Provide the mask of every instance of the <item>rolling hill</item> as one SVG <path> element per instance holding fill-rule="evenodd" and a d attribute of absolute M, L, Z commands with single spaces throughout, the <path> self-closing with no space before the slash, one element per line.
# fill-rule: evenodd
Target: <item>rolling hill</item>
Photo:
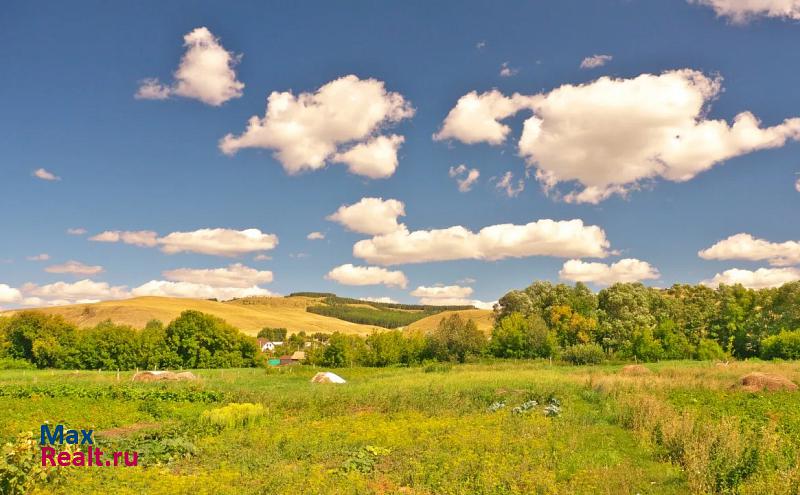
<path fill-rule="evenodd" d="M 223 302 L 195 299 L 159 297 L 140 297 L 123 300 L 115 300 L 89 304 L 81 304 L 39 308 L 34 309 L 50 314 L 61 315 L 67 320 L 81 327 L 93 326 L 106 320 L 142 329 L 149 320 L 157 319 L 167 323 L 186 310 L 195 310 L 214 315 L 221 318 L 249 335 L 256 335 L 262 327 L 285 327 L 292 333 L 303 331 L 307 333 L 321 332 L 328 333 L 339 332 L 349 334 L 366 335 L 376 330 L 385 330 L 374 326 L 355 323 L 306 311 L 306 307 L 321 304 L 322 297 L 294 296 L 290 297 L 255 297 Z M 479 310 L 462 310 L 457 312 L 468 318 L 474 319 L 481 330 L 491 328 L 491 311 Z M 455 311 L 448 311 L 424 318 L 411 324 L 408 328 L 426 331 L 435 328 L 441 318 Z M 13 310 L 0 313 L 7 316 L 19 310 Z"/>
<path fill-rule="evenodd" d="M 492 310 L 474 309 L 469 310 L 447 311 L 438 314 L 432 315 L 412 323 L 405 328 L 409 331 L 418 331 L 427 332 L 435 329 L 441 320 L 453 314 L 458 313 L 463 319 L 471 319 L 475 322 L 478 329 L 487 334 L 490 333 L 494 323 Z"/>

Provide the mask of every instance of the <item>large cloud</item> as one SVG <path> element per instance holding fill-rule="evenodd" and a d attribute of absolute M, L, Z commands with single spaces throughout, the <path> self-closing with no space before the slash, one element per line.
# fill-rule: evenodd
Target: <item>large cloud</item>
<path fill-rule="evenodd" d="M 479 309 L 492 309 L 496 301 L 492 302 L 487 302 L 474 299 L 469 299 L 473 292 L 472 287 L 467 287 L 455 285 L 449 286 L 431 286 L 433 287 L 419 286 L 409 294 L 420 298 L 419 303 L 424 305 L 445 306 L 462 306 L 471 305 Z"/>
<path fill-rule="evenodd" d="M 104 267 L 97 265 L 89 265 L 73 260 L 71 260 L 61 264 L 52 265 L 45 268 L 45 271 L 49 273 L 78 275 L 85 276 L 95 275 L 104 272 Z"/>
<path fill-rule="evenodd" d="M 158 239 L 162 251 L 169 254 L 184 252 L 193 252 L 197 253 L 232 257 L 251 252 L 265 251 L 274 249 L 278 243 L 278 239 L 276 235 L 263 233 L 258 229 L 253 228 L 240 231 L 222 228 L 202 229 L 189 232 L 174 232 Z"/>
<path fill-rule="evenodd" d="M 196 99 L 213 106 L 218 106 L 231 99 L 241 97 L 244 84 L 237 80 L 234 68 L 240 58 L 225 49 L 207 27 L 198 27 L 184 36 L 184 45 L 187 49 L 174 76 L 176 81 L 170 86 L 162 84 L 155 78 L 145 79 L 134 96 L 138 99 L 165 99 L 173 95 Z"/>
<path fill-rule="evenodd" d="M 21 292 L 17 289 L 10 286 L 6 284 L 0 284 L 0 303 L 14 303 L 19 302 L 22 298 Z"/>
<path fill-rule="evenodd" d="M 461 226 L 456 226 L 444 229 L 425 230 L 410 232 L 404 227 L 397 231 L 357 242 L 353 249 L 354 256 L 375 264 L 386 265 L 467 259 L 489 260 L 535 256 L 578 257 L 604 257 L 608 255 L 609 243 L 603 230 L 596 226 L 585 226 L 581 220 L 559 221 L 544 219 L 524 225 L 503 224 L 488 226 L 475 233 Z"/>
<path fill-rule="evenodd" d="M 61 303 L 65 304 L 74 303 L 94 302 L 102 300 L 128 298 L 130 294 L 125 286 L 111 286 L 105 282 L 98 282 L 88 279 L 84 279 L 73 283 L 60 282 L 44 285 L 40 285 L 29 283 L 22 286 L 22 292 L 28 297 L 32 296 L 50 303 Z M 33 306 L 40 302 L 35 299 L 27 302 Z"/>
<path fill-rule="evenodd" d="M 683 69 L 656 75 L 646 73 L 631 79 L 601 78 L 583 85 L 564 85 L 549 92 L 525 98 L 517 105 L 511 103 L 518 95 L 508 98 L 494 91 L 479 95 L 471 93 L 462 98 L 445 121 L 442 133 L 468 143 L 484 141 L 494 144 L 502 143 L 510 129 L 498 121 L 524 108 L 532 108 L 534 115 L 525 121 L 518 145 L 519 152 L 536 171 L 536 176 L 548 192 L 561 183 L 578 183 L 581 187 L 563 196 L 567 202 L 598 203 L 613 194 L 625 194 L 645 181 L 660 178 L 676 182 L 686 181 L 728 159 L 761 149 L 783 146 L 788 139 L 800 139 L 800 118 L 793 118 L 771 127 L 763 127 L 751 112 L 738 113 L 730 124 L 724 120 L 706 118 L 708 104 L 721 93 L 721 79 L 708 77 L 698 71 Z M 483 100 L 506 104 L 503 112 L 489 112 Z M 473 110 L 465 113 L 460 107 L 465 99 Z M 464 132 L 444 132 L 452 127 Z M 457 128 L 450 124 L 451 119 L 459 122 Z"/>
<path fill-rule="evenodd" d="M 180 268 L 163 272 L 163 276 L 170 281 L 207 285 L 213 287 L 246 288 L 272 282 L 274 274 L 270 271 L 260 271 L 246 266 L 240 263 L 236 263 L 224 268 L 206 269 L 200 269 Z"/>
<path fill-rule="evenodd" d="M 140 231 L 120 231 L 105 231 L 89 238 L 90 241 L 101 242 L 107 242 L 112 243 L 121 242 L 142 247 L 152 247 L 157 245 L 157 232 L 144 230 Z"/>
<path fill-rule="evenodd" d="M 717 273 L 712 279 L 702 281 L 701 283 L 712 287 L 716 287 L 722 284 L 728 285 L 741 284 L 746 287 L 756 289 L 778 287 L 789 282 L 800 280 L 800 268 L 760 268 L 754 271 L 742 269 L 730 269 L 721 273 Z"/>
<path fill-rule="evenodd" d="M 656 279 L 660 277 L 659 271 L 649 263 L 636 259 L 623 259 L 610 265 L 597 262 L 585 262 L 576 258 L 565 262 L 559 273 L 561 279 L 577 282 L 590 282 L 605 286 L 620 282 L 633 282 Z"/>
<path fill-rule="evenodd" d="M 775 243 L 762 239 L 758 239 L 749 234 L 739 233 L 718 242 L 709 248 L 699 251 L 698 255 L 703 259 L 714 260 L 743 260 L 756 261 L 767 260 L 772 266 L 786 266 L 800 264 L 800 241 L 788 241 L 781 243 Z"/>
<path fill-rule="evenodd" d="M 441 129 L 433 136 L 435 140 L 455 139 L 468 144 L 487 142 L 493 145 L 498 145 L 504 142 L 511 128 L 499 122 L 526 108 L 531 108 L 532 101 L 530 97 L 515 94 L 511 97 L 506 97 L 496 89 L 480 94 L 474 91 L 461 97 L 445 119 Z"/>
<path fill-rule="evenodd" d="M 383 127 L 413 116 L 414 110 L 400 93 L 386 91 L 384 82 L 373 79 L 360 79 L 354 75 L 348 75 L 325 84 L 314 93 L 272 92 L 268 98 L 266 114 L 263 118 L 254 116 L 249 119 L 246 130 L 239 137 L 229 133 L 219 142 L 220 149 L 227 154 L 233 154 L 244 148 L 262 148 L 275 150 L 275 156 L 289 174 L 323 168 L 329 160 L 348 163 L 351 172 L 373 178 L 383 178 L 392 175 L 397 163 L 396 152 L 403 139 L 397 135 L 374 137 Z M 355 144 L 348 150 L 340 150 L 340 145 Z"/>
<path fill-rule="evenodd" d="M 734 23 L 743 23 L 755 17 L 773 17 L 800 20 L 800 0 L 689 0 L 690 2 L 708 6 L 713 8 L 718 16 L 722 16 L 730 18 Z"/>
<path fill-rule="evenodd" d="M 404 203 L 398 200 L 366 197 L 354 204 L 340 206 L 337 211 L 327 217 L 328 220 L 338 222 L 351 231 L 371 235 L 386 234 L 399 230 L 403 226 L 396 220 L 401 216 L 405 216 Z"/>
<path fill-rule="evenodd" d="M 270 296 L 274 294 L 268 290 L 256 286 L 246 287 L 215 287 L 206 284 L 187 282 L 178 282 L 158 280 L 152 280 L 140 286 L 135 288 L 131 292 L 133 296 L 153 296 L 186 298 L 209 299 L 227 300 L 235 298 L 239 298 L 257 296 Z"/>
<path fill-rule="evenodd" d="M 333 268 L 329 273 L 325 275 L 326 279 L 335 281 L 341 284 L 358 286 L 369 285 L 382 285 L 406 288 L 408 281 L 402 271 L 390 271 L 383 268 L 371 266 L 355 266 L 351 264 L 346 264 Z"/>

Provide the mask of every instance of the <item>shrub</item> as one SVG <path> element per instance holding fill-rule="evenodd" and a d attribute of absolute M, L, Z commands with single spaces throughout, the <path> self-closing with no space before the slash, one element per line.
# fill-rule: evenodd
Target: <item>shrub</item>
<path fill-rule="evenodd" d="M 794 331 L 784 331 L 776 335 L 771 336 L 764 339 L 761 344 L 761 357 L 765 359 L 787 359 L 789 360 L 800 359 L 800 330 Z"/>
<path fill-rule="evenodd" d="M 31 363 L 27 361 L 22 359 L 8 358 L 0 358 L 0 370 L 16 370 L 33 369 L 37 368 Z"/>
<path fill-rule="evenodd" d="M 716 341 L 708 339 L 704 339 L 699 342 L 697 349 L 696 356 L 698 360 L 712 361 L 725 359 L 727 356 L 725 352 L 722 348 Z"/>
<path fill-rule="evenodd" d="M 262 404 L 242 403 L 233 403 L 222 407 L 204 411 L 201 415 L 201 422 L 222 428 L 230 428 L 243 427 L 256 422 L 260 418 L 265 414 L 265 410 Z"/>
<path fill-rule="evenodd" d="M 564 352 L 562 357 L 566 361 L 577 365 L 594 364 L 598 364 L 602 362 L 606 356 L 601 346 L 595 343 L 591 343 L 589 344 L 579 344 L 568 347 Z"/>
<path fill-rule="evenodd" d="M 15 441 L 4 444 L 0 452 L 0 493 L 7 495 L 24 495 L 33 491 L 34 485 L 52 483 L 62 480 L 63 473 L 62 467 L 42 466 L 38 455 L 40 450 L 32 432 L 26 432 L 18 435 Z"/>

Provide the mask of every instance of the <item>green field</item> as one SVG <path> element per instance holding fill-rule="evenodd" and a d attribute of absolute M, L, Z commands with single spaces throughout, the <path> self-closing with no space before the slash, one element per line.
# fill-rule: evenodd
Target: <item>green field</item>
<path fill-rule="evenodd" d="M 318 369 L 297 366 L 279 369 L 200 370 L 198 382 L 133 383 L 130 372 L 0 370 L 0 440 L 9 441 L 23 431 L 37 431 L 43 422 L 97 430 L 97 445 L 105 450 L 133 450 L 141 453 L 143 466 L 122 468 L 63 468 L 58 483 L 37 485 L 32 493 L 199 494 L 364 494 L 368 493 L 427 494 L 635 493 L 650 494 L 713 493 L 797 493 L 800 483 L 800 392 L 745 392 L 735 386 L 740 376 L 755 370 L 779 374 L 798 383 L 800 365 L 793 363 L 738 362 L 725 366 L 699 362 L 669 362 L 647 365 L 650 373 L 626 375 L 619 366 L 571 367 L 539 362 L 505 362 L 406 368 L 345 368 L 336 371 L 349 381 L 343 385 L 310 384 L 309 379 Z M 228 403 L 256 403 L 243 418 L 226 415 Z M 534 399 L 539 405 L 518 414 L 512 409 Z M 561 411 L 549 417 L 544 410 L 555 398 Z"/>

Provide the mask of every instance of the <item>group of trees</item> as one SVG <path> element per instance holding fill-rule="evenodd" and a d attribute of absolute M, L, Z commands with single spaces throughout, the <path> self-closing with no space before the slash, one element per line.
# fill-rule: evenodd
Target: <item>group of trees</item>
<path fill-rule="evenodd" d="M 40 368 L 97 369 L 117 369 L 124 370 L 136 368 L 152 369 L 246 367 L 259 363 L 260 353 L 255 339 L 246 336 L 219 318 L 195 311 L 186 311 L 165 327 L 160 321 L 152 320 L 142 331 L 105 321 L 92 328 L 78 328 L 59 317 L 33 311 L 25 311 L 8 318 L 0 318 L 0 357 L 25 360 Z"/>
<path fill-rule="evenodd" d="M 511 291 L 500 299 L 496 312 L 496 323 L 490 348 L 491 353 L 500 357 L 549 357 L 575 351 L 578 346 L 591 346 L 623 359 L 650 361 L 665 359 L 719 359 L 727 355 L 735 357 L 792 358 L 787 353 L 800 352 L 800 298 L 800 282 L 788 283 L 779 288 L 754 290 L 738 285 L 714 289 L 701 285 L 675 285 L 668 289 L 649 288 L 639 283 L 618 283 L 595 294 L 583 284 L 570 285 L 536 282 L 526 289 Z"/>
<path fill-rule="evenodd" d="M 354 323 L 369 325 L 392 329 L 406 326 L 423 318 L 446 311 L 453 310 L 474 309 L 474 306 L 435 306 L 376 302 L 340 297 L 330 294 L 323 299 L 323 304 L 312 305 L 305 309 L 309 312 Z M 296 293 L 300 294 L 315 294 L 313 293 Z"/>

